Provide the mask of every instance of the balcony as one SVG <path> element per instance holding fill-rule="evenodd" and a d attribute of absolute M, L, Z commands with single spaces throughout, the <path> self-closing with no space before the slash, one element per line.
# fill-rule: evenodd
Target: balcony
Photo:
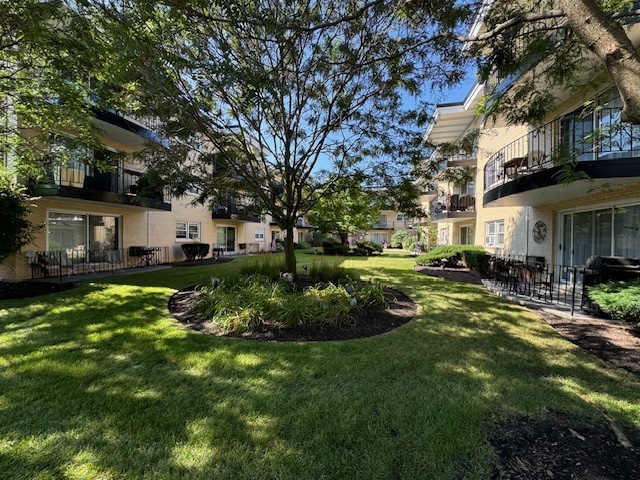
<path fill-rule="evenodd" d="M 475 197 L 471 195 L 462 195 L 455 194 L 451 195 L 442 195 L 431 202 L 430 207 L 431 222 L 445 222 L 456 223 L 475 218 L 476 214 L 475 207 Z"/>
<path fill-rule="evenodd" d="M 124 168 L 121 161 L 111 171 L 101 172 L 95 168 L 80 162 L 72 162 L 71 166 L 45 166 L 46 172 L 44 181 L 29 180 L 29 192 L 35 196 L 52 196 L 133 206 L 149 209 L 171 211 L 170 195 L 160 187 L 150 185 L 148 179 L 142 173 Z"/>
<path fill-rule="evenodd" d="M 614 183 L 622 185 L 640 182 L 640 127 L 613 122 L 617 115 L 612 112 L 598 112 L 598 120 L 594 123 L 593 115 L 581 116 L 574 113 L 557 119 L 530 132 L 497 151 L 486 163 L 484 169 L 484 189 L 483 204 L 492 206 L 535 205 L 556 202 L 588 193 L 592 185 L 587 182 L 573 182 L 567 185 L 560 182 L 561 167 L 569 162 L 575 162 L 575 171 L 584 173 L 597 184 Z"/>
<path fill-rule="evenodd" d="M 212 211 L 212 219 L 225 219 L 246 222 L 261 223 L 261 216 L 251 211 L 247 206 L 235 203 L 229 203 L 216 205 Z"/>

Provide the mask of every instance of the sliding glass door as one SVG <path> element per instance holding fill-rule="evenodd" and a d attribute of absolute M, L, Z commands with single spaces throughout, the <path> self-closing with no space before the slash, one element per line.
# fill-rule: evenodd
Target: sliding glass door
<path fill-rule="evenodd" d="M 235 227 L 216 227 L 216 241 L 218 248 L 223 248 L 227 251 L 235 251 L 235 245 L 236 231 Z"/>
<path fill-rule="evenodd" d="M 91 252 L 91 261 L 98 261 L 105 251 L 119 250 L 119 217 L 104 215 L 95 215 L 83 213 L 49 212 L 47 224 L 47 251 L 65 251 L 79 257 L 86 258 L 86 252 Z"/>
<path fill-rule="evenodd" d="M 561 245 L 562 257 L 562 265 L 582 267 L 590 256 L 613 256 L 640 257 L 640 205 L 634 206 L 617 206 L 582 212 L 563 214 L 562 219 L 562 241 Z"/>

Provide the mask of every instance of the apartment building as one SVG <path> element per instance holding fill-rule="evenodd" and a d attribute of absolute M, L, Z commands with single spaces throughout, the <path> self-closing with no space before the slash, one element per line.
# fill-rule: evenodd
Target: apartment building
<path fill-rule="evenodd" d="M 153 185 L 153 179 L 145 175 L 144 166 L 133 160 L 133 154 L 143 148 L 147 140 L 158 138 L 151 128 L 140 121 L 110 112 L 99 112 L 94 120 L 102 131 L 100 150 L 77 152 L 79 160 L 75 160 L 73 151 L 64 166 L 52 166 L 51 158 L 43 159 L 44 180 L 23 179 L 34 199 L 30 221 L 42 226 L 32 243 L 0 264 L 0 280 L 13 281 L 63 274 L 70 275 L 185 260 L 181 245 L 190 242 L 205 242 L 216 248 L 216 253 L 225 255 L 271 251 L 270 219 L 246 214 L 241 202 L 231 197 L 218 198 L 214 207 L 191 204 L 197 191 L 175 199 L 165 190 Z M 113 168 L 102 172 L 85 161 L 92 156 L 100 160 L 108 159 Z M 64 146 L 65 135 L 52 135 L 52 141 Z"/>
<path fill-rule="evenodd" d="M 545 262 L 569 268 L 582 266 L 593 255 L 640 257 L 640 127 L 620 122 L 621 100 L 614 86 L 604 78 L 601 82 L 592 82 L 591 87 L 576 91 L 557 92 L 558 100 L 554 110 L 540 125 L 509 125 L 502 119 L 493 120 L 477 116 L 473 105 L 483 94 L 482 86 L 476 84 L 462 103 L 439 105 L 433 122 L 425 136 L 434 143 L 454 143 L 474 128 L 479 132 L 474 153 L 476 170 L 475 179 L 475 206 L 473 214 L 465 206 L 451 200 L 455 192 L 450 185 L 440 184 L 437 199 L 432 200 L 432 220 L 438 223 L 441 243 L 472 243 L 483 246 L 488 252 L 500 255 L 543 257 Z M 562 163 L 569 156 L 575 159 L 574 170 L 586 174 L 588 179 L 562 183 Z M 640 44 L 640 25 L 629 26 L 629 35 L 635 45 Z M 502 80 L 497 90 L 504 92 L 515 79 Z M 585 104 L 591 104 L 593 108 L 585 110 Z"/>

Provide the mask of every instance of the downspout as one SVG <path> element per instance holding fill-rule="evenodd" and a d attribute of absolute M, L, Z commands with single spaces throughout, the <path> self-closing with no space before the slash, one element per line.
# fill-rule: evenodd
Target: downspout
<path fill-rule="evenodd" d="M 526 240 L 525 249 L 525 260 L 527 256 L 528 258 L 529 238 L 529 231 L 530 211 L 531 207 L 527 205 L 526 216 L 526 223 L 525 242 Z"/>

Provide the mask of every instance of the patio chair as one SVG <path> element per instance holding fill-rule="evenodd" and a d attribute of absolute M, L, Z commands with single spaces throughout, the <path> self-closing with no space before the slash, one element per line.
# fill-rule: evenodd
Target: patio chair
<path fill-rule="evenodd" d="M 122 250 L 107 250 L 105 255 L 106 261 L 109 264 L 115 269 L 123 269 L 124 263 L 122 254 Z"/>

